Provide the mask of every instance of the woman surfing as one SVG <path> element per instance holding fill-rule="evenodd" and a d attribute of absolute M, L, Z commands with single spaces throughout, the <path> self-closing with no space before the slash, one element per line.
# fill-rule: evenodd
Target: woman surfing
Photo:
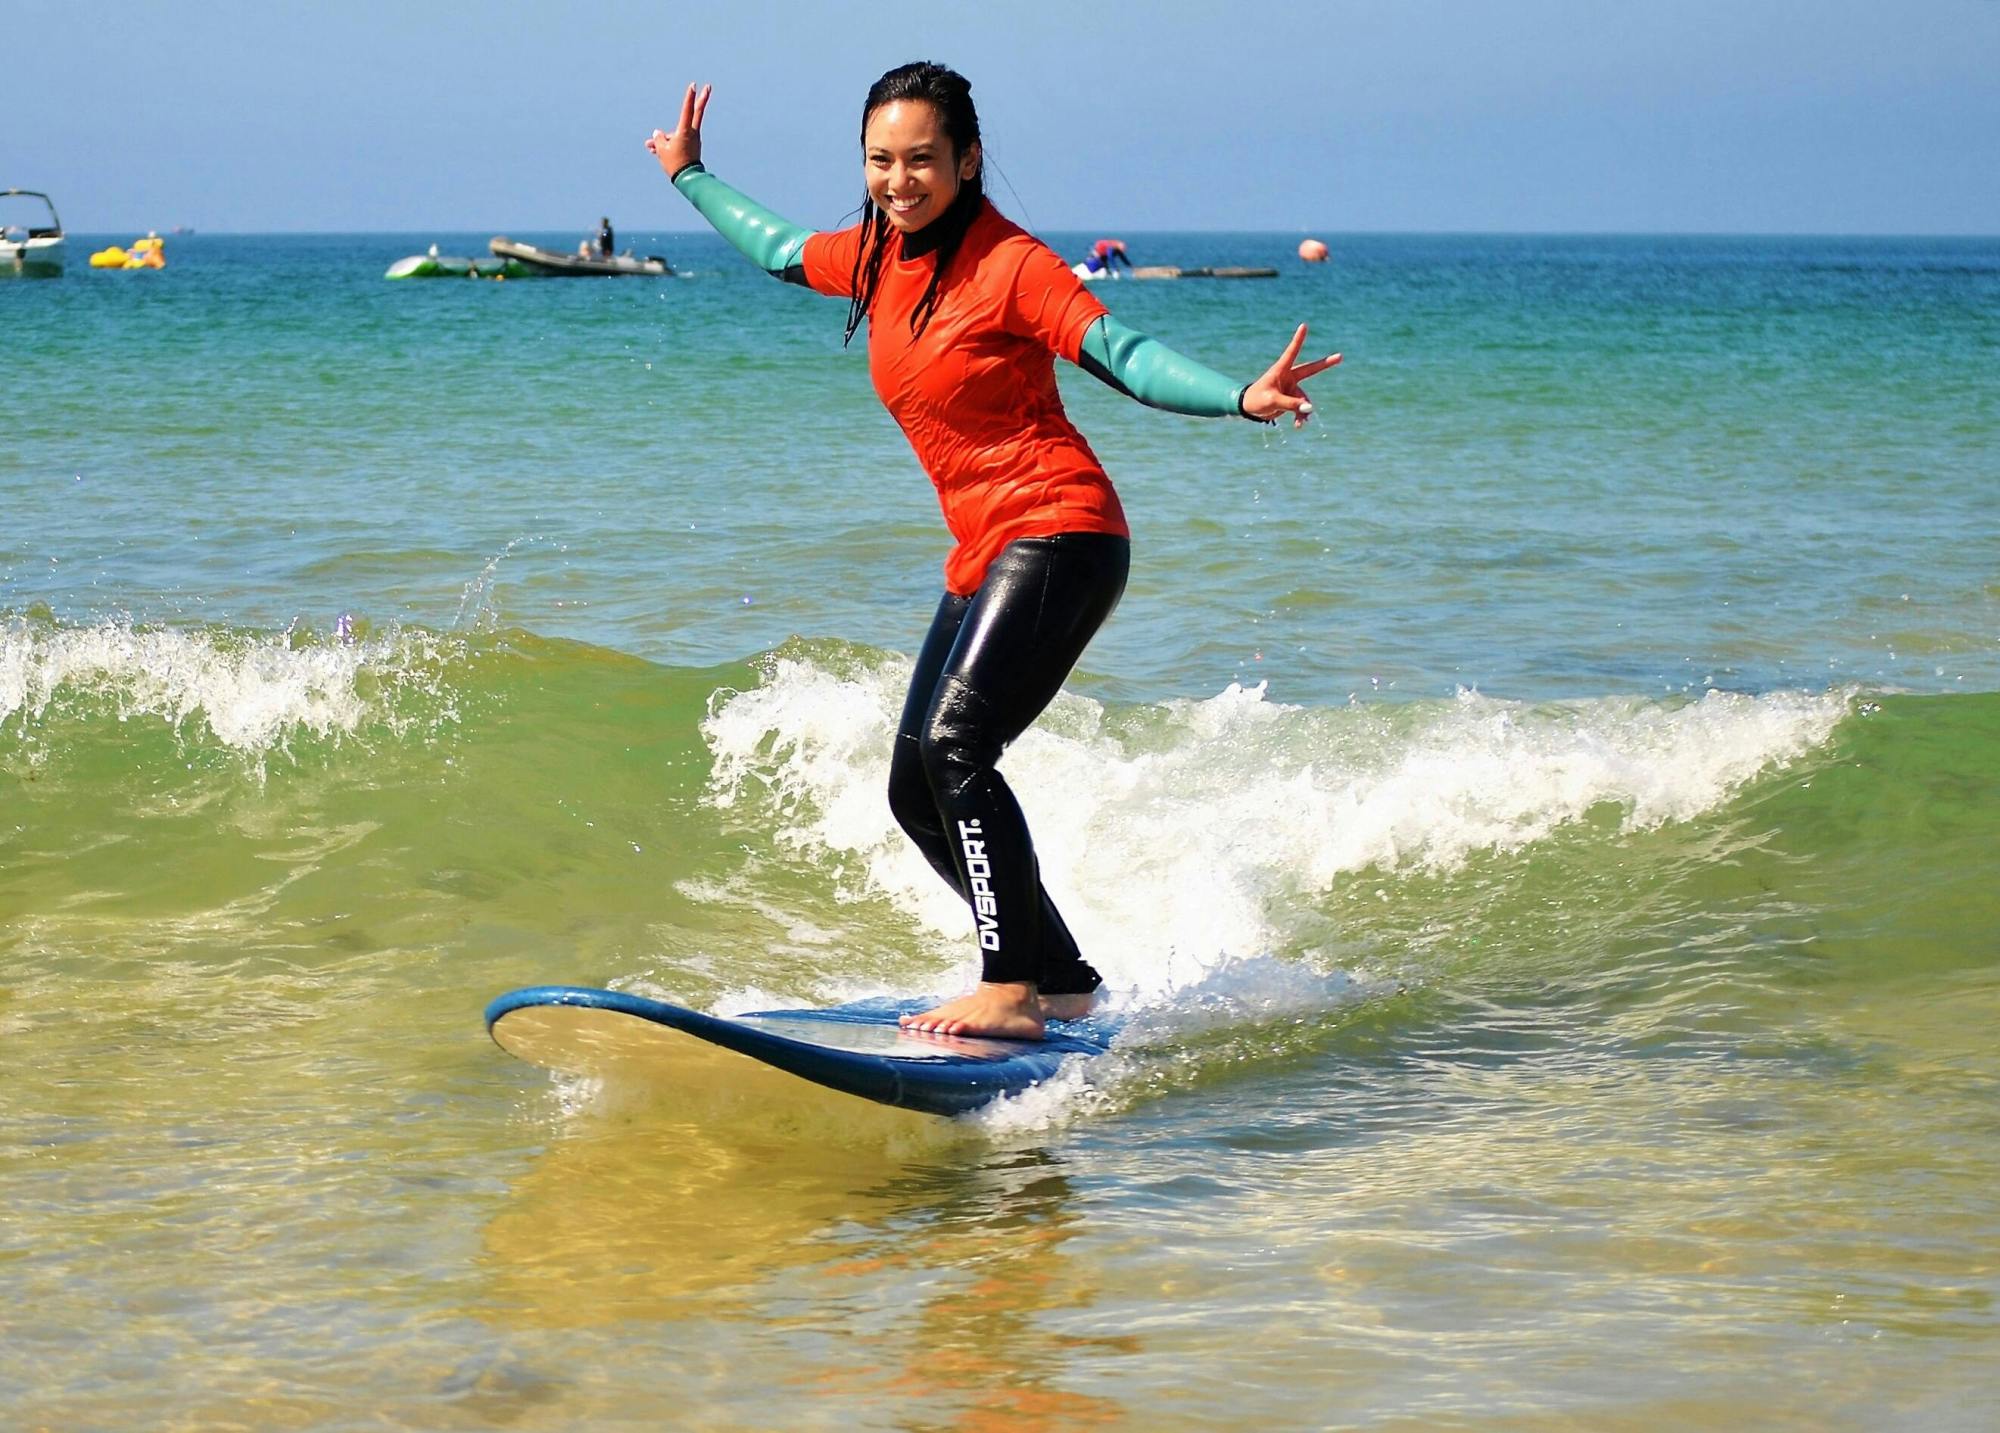
<path fill-rule="evenodd" d="M 1274 365 L 1242 385 L 1119 323 L 1053 251 L 999 213 L 984 196 L 981 135 L 968 81 L 947 67 L 919 62 L 889 70 L 867 92 L 861 134 L 866 199 L 859 224 L 834 232 L 811 232 L 775 216 L 702 166 L 702 126 L 712 88 L 688 86 L 675 129 L 646 141 L 668 178 L 724 239 L 773 276 L 848 300 L 847 340 L 867 321 L 870 378 L 936 488 L 955 545 L 944 567 L 945 590 L 920 649 L 894 744 L 888 798 L 897 822 L 971 909 L 982 974 L 975 990 L 901 1023 L 934 1034 L 1041 1039 L 1046 1021 L 1087 1015 L 1100 984 L 1043 887 L 1026 819 L 996 765 L 1002 753 L 1044 710 L 1122 594 L 1129 566 L 1129 529 L 1109 477 L 1061 406 L 1053 365 L 1058 355 L 1139 402 L 1182 414 L 1304 424 L 1313 409 L 1300 384 L 1340 361 L 1338 355 L 1300 364 L 1307 328 L 1301 324 Z"/>

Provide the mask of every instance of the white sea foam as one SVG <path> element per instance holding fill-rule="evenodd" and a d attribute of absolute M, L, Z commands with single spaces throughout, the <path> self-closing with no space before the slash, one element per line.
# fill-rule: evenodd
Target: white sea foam
<path fill-rule="evenodd" d="M 976 1110 L 969 1120 L 988 1136 L 1003 1139 L 1014 1134 L 1035 1134 L 1091 1116 L 1130 1100 L 1132 1090 L 1148 1088 L 1187 1062 L 1175 1053 L 1190 1042 L 1235 1032 L 1258 1032 L 1261 1046 L 1276 1026 L 1316 1022 L 1340 1006 L 1377 992 L 1378 984 L 1339 972 L 1323 973 L 1297 963 L 1266 956 L 1221 962 L 1191 986 L 1145 1000 L 1112 997 L 1094 1018 L 1117 1028 L 1113 1046 L 1105 1055 L 1067 1060 L 1052 1078 Z"/>
<path fill-rule="evenodd" d="M 352 733 L 371 723 L 400 729 L 413 721 L 450 720 L 451 704 L 435 674 L 440 658 L 430 637 L 402 632 L 322 643 L 295 640 L 288 634 L 253 635 L 215 630 L 141 627 L 115 621 L 82 628 L 53 627 L 16 619 L 0 627 L 0 722 L 35 723 L 66 702 L 106 704 L 120 722 L 152 716 L 179 732 L 192 725 L 237 752 L 260 757 L 298 736 L 326 737 Z M 399 710 L 398 695 L 414 683 L 440 699 L 424 702 L 421 718 Z"/>
<path fill-rule="evenodd" d="M 1632 831 L 1713 811 L 1757 774 L 1800 757 L 1824 742 L 1850 705 L 1851 693 L 1777 692 L 1756 697 L 1718 692 L 1679 705 L 1620 698 L 1531 706 L 1466 692 L 1449 701 L 1392 708 L 1304 709 L 1271 701 L 1264 689 L 1233 686 L 1212 698 L 1119 715 L 1071 695 L 1008 752 L 1003 766 L 1033 825 L 1046 882 L 1090 958 L 1138 1007 L 1175 999 L 1224 968 L 1285 947 L 1285 911 L 1343 881 L 1410 870 L 1449 871 L 1481 853 L 1517 851 L 1597 811 Z M 766 804 L 780 843 L 809 861 L 835 860 L 943 940 L 965 933 L 965 910 L 895 827 L 882 792 L 907 666 L 851 675 L 790 656 L 771 662 L 762 685 L 718 701 L 703 729 L 714 755 L 712 797 L 720 804 Z M 970 942 L 962 968 L 940 979 L 941 988 L 972 977 Z"/>

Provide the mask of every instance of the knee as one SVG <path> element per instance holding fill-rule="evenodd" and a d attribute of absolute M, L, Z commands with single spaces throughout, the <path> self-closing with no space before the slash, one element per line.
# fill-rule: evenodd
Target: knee
<path fill-rule="evenodd" d="M 892 814 L 901 828 L 913 836 L 942 828 L 918 740 L 898 736 L 892 758 L 887 788 L 888 801 Z"/>
<path fill-rule="evenodd" d="M 1002 745 L 994 736 L 984 701 L 969 687 L 954 678 L 945 681 L 916 741 L 918 757 L 932 793 L 941 798 L 953 797 L 978 774 L 997 764 Z"/>

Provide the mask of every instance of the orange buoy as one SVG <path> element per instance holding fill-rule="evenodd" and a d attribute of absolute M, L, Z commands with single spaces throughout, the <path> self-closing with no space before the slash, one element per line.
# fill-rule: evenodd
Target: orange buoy
<path fill-rule="evenodd" d="M 1299 256 L 1303 261 L 1311 263 L 1325 262 L 1329 257 L 1329 249 L 1326 243 L 1316 238 L 1308 238 L 1300 242 L 1298 249 Z"/>

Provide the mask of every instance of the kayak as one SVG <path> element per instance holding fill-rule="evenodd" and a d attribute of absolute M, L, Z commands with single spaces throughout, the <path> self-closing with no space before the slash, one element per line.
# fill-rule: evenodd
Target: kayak
<path fill-rule="evenodd" d="M 428 253 L 404 258 L 391 265 L 384 275 L 390 279 L 431 278 L 525 278 L 536 271 L 516 261 L 505 259 L 477 259 Z"/>

